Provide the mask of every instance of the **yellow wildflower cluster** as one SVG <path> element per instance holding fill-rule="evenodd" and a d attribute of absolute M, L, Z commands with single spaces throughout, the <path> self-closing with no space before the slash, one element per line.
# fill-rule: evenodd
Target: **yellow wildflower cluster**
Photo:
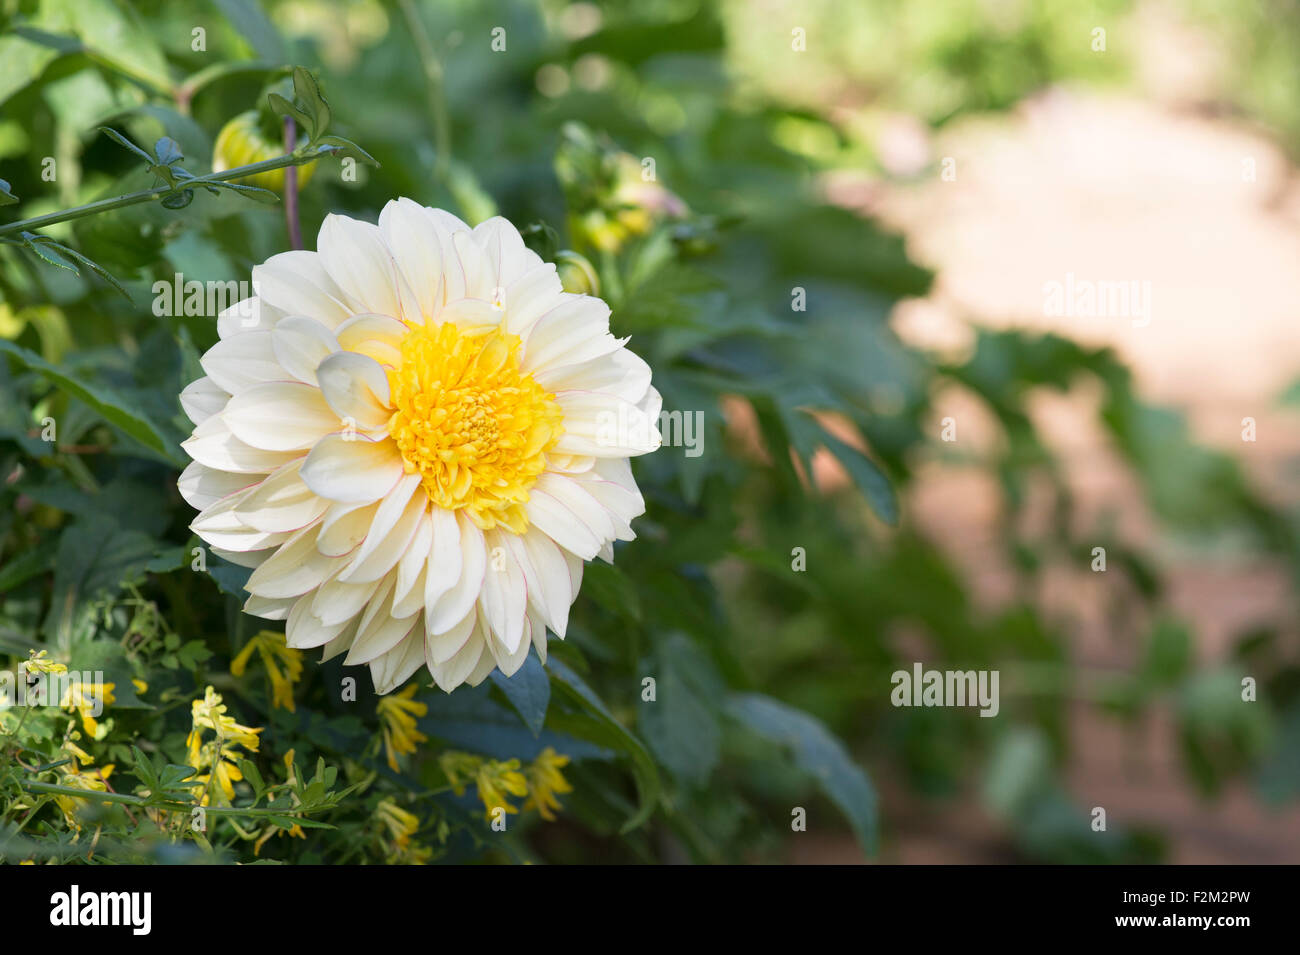
<path fill-rule="evenodd" d="M 244 779 L 235 759 L 239 757 L 238 746 L 251 753 L 258 750 L 260 729 L 243 726 L 226 714 L 226 707 L 212 686 L 207 686 L 204 699 L 192 702 L 192 729 L 187 739 L 187 763 L 200 773 L 195 778 L 204 785 L 202 805 L 209 805 L 213 781 L 217 783 L 217 795 L 222 805 L 229 805 L 234 796 L 234 783 Z M 203 735 L 206 730 L 214 733 L 214 738 L 205 741 Z"/>
<path fill-rule="evenodd" d="M 111 763 L 97 769 L 82 769 L 93 765 L 94 759 L 74 741 L 65 741 L 63 748 L 71 758 L 71 762 L 60 768 L 59 786 L 85 791 L 104 792 L 108 789 L 107 780 L 115 768 Z M 86 805 L 87 800 L 64 794 L 56 794 L 54 798 L 70 829 L 80 831 L 79 811 Z"/>
<path fill-rule="evenodd" d="M 381 698 L 375 709 L 380 720 L 388 766 L 395 772 L 399 771 L 398 756 L 414 753 L 419 744 L 429 739 L 416 728 L 416 719 L 427 715 L 427 704 L 413 700 L 413 696 L 419 688 L 417 684 L 413 683 L 400 693 L 391 694 Z"/>
<path fill-rule="evenodd" d="M 48 659 L 48 651 L 42 650 L 38 652 L 32 648 L 29 652 L 29 659 L 20 664 L 20 670 L 32 673 L 67 673 L 67 668 L 65 664 Z"/>
<path fill-rule="evenodd" d="M 494 810 L 499 809 L 510 815 L 519 811 L 510 801 L 511 797 L 518 798 L 527 797 L 523 805 L 524 811 L 536 808 L 543 819 L 551 821 L 556 818 L 555 811 L 561 809 L 557 794 L 572 792 L 572 787 L 562 776 L 561 769 L 569 763 L 569 757 L 559 754 L 552 747 L 546 747 L 527 768 L 522 770 L 519 759 L 501 761 L 449 750 L 440 757 L 440 764 L 456 795 L 463 795 L 468 784 L 473 782 L 488 818 L 492 818 Z"/>
<path fill-rule="evenodd" d="M 60 705 L 65 709 L 77 712 L 80 716 L 84 730 L 92 739 L 99 740 L 107 734 L 107 728 L 99 725 L 95 713 L 102 713 L 103 707 L 116 702 L 114 691 L 116 685 L 112 683 L 102 683 L 97 694 L 89 685 L 73 679 L 69 684 L 63 695 Z"/>
<path fill-rule="evenodd" d="M 433 857 L 433 850 L 429 847 L 421 845 L 412 840 L 420 825 L 418 817 L 396 805 L 392 800 L 384 799 L 376 806 L 375 817 L 392 850 L 389 861 L 396 864 L 424 865 Z"/>
<path fill-rule="evenodd" d="M 263 630 L 253 636 L 232 661 L 230 667 L 232 675 L 242 678 L 253 652 L 258 653 L 266 670 L 272 689 L 272 706 L 278 708 L 282 706 L 291 712 L 295 712 L 294 686 L 301 678 L 303 670 L 302 651 L 287 647 L 285 634 L 269 630 Z"/>

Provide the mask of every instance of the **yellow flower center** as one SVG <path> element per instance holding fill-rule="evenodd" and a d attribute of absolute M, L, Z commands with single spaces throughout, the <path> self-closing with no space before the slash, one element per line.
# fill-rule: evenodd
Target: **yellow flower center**
<path fill-rule="evenodd" d="M 400 343 L 401 362 L 388 375 L 394 412 L 389 429 L 404 459 L 406 474 L 418 473 L 433 504 L 448 509 L 462 509 L 483 530 L 502 524 L 518 534 L 527 530 L 528 521 L 523 509 L 530 489 L 546 466 L 546 454 L 563 435 L 562 412 L 553 395 L 519 369 L 520 339 L 497 328 L 461 329 L 451 323 L 413 326 Z"/>

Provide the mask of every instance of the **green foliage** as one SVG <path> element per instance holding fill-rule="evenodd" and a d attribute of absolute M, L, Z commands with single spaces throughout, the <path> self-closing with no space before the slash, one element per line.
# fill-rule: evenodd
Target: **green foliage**
<path fill-rule="evenodd" d="M 1300 568 L 1296 526 L 1260 499 L 1228 457 L 1192 445 L 1179 415 L 1143 404 L 1115 356 L 1056 337 L 982 331 L 970 356 L 946 362 L 903 346 L 887 323 L 897 299 L 926 293 L 931 276 L 907 258 L 900 238 L 822 199 L 813 176 L 831 163 L 795 141 L 825 121 L 776 96 L 728 88 L 726 59 L 746 43 L 729 4 L 609 3 L 594 33 L 565 32 L 553 3 L 350 5 L 346 30 L 333 0 L 305 4 L 295 27 L 281 3 L 168 1 L 20 3 L 0 44 L 0 106 L 0 147 L 21 132 L 22 148 L 0 148 L 0 202 L 21 228 L 0 252 L 0 650 L 18 663 L 40 648 L 75 670 L 101 670 L 116 692 L 95 730 L 66 707 L 0 709 L 0 856 L 6 861 L 304 862 L 741 860 L 782 856 L 794 806 L 873 853 L 896 837 L 880 791 L 944 800 L 983 783 L 986 805 L 1023 856 L 1050 861 L 1132 861 L 1159 857 L 1158 838 L 1118 828 L 1098 843 L 1059 780 L 1070 750 L 1065 708 L 1080 697 L 1131 724 L 1160 704 L 1176 710 L 1189 774 L 1206 793 L 1244 774 L 1277 800 L 1295 797 L 1294 751 L 1300 683 L 1283 641 L 1252 635 L 1237 648 L 1267 691 L 1247 719 L 1226 704 L 1236 671 L 1199 671 L 1189 653 L 1193 632 L 1166 612 L 1158 562 L 1101 527 L 1079 527 L 1058 464 L 1025 410 L 1035 391 L 1093 384 L 1104 392 L 1100 421 L 1165 519 L 1185 534 L 1244 528 L 1254 545 Z M 309 137 L 281 166 L 333 157 L 358 163 L 323 166 L 297 199 L 307 245 L 329 211 L 370 220 L 399 194 L 477 221 L 499 210 L 550 260 L 587 261 L 620 333 L 650 364 L 666 408 L 701 413 L 700 455 L 678 443 L 634 463 L 649 509 L 612 566 L 590 565 L 564 641 L 514 675 L 446 695 L 415 680 L 410 728 L 383 717 L 364 671 L 303 659 L 289 709 L 275 703 L 276 674 L 255 661 L 237 678 L 231 664 L 267 631 L 240 610 L 248 570 L 195 552 L 191 511 L 175 491 L 185 420 L 175 399 L 216 337 L 213 315 L 156 314 L 146 306 L 156 280 L 239 280 L 290 242 L 281 204 L 209 171 L 214 134 L 232 117 L 264 106 Z M 940 388 L 963 388 L 989 408 L 1003 442 L 975 466 L 996 478 L 1005 515 L 998 539 L 1015 569 L 1017 601 L 983 612 L 962 572 L 906 514 L 916 467 L 938 451 L 931 425 Z M 1008 106 L 1032 84 L 998 73 L 1002 58 L 1033 54 L 1033 84 L 1056 75 L 1065 27 L 1033 3 L 1034 22 L 1008 36 L 966 44 L 929 14 L 906 42 L 944 65 L 943 96 L 904 88 L 898 101 L 937 123 L 963 109 Z M 1136 676 L 1088 673 L 1070 665 L 1071 623 L 1041 613 L 1033 597 L 1050 563 L 1084 568 L 1096 542 L 1107 545 L 1117 636 L 1138 648 Z M 1003 719 L 984 720 L 888 705 L 889 675 L 917 658 L 896 639 L 902 630 L 921 634 L 930 666 L 1003 669 Z M 559 822 L 522 807 L 502 834 L 485 823 L 474 772 L 535 774 L 550 752 L 569 759 Z M 234 796 L 224 805 L 211 778 L 201 786 L 187 739 L 208 686 L 260 743 L 226 758 Z M 1030 486 L 1041 482 L 1053 496 L 1051 528 L 1032 537 L 1022 529 Z M 832 458 L 850 481 L 841 489 L 819 487 L 814 460 Z M 138 192 L 149 200 L 66 218 L 59 212 Z M 113 764 L 108 789 L 79 788 L 66 777 Z M 542 67 L 562 69 L 567 91 L 539 92 Z M 202 54 L 182 40 L 199 21 L 209 23 Z M 486 38 L 504 23 L 510 55 L 494 55 Z M 108 295 L 86 273 L 119 283 L 130 299 Z M 900 72 L 855 52 L 882 82 Z M 58 158 L 57 181 L 41 178 L 44 156 Z M 792 569 L 792 549 L 806 551 L 808 572 Z M 958 4 L 965 30 L 981 5 Z M 191 823 L 206 794 L 206 829 Z"/>

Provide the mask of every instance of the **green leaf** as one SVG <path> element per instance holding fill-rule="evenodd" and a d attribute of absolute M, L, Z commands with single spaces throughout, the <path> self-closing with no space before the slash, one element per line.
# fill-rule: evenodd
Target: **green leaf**
<path fill-rule="evenodd" d="M 125 399 L 105 388 L 82 383 L 64 371 L 46 361 L 40 356 L 7 340 L 0 339 L 0 351 L 12 355 L 28 368 L 87 405 L 107 421 L 145 446 L 157 452 L 167 460 L 177 464 L 182 463 L 177 453 L 160 430 L 143 412 L 129 406 Z"/>
<path fill-rule="evenodd" d="M 185 189 L 178 192 L 172 193 L 164 197 L 161 201 L 162 207 L 172 210 L 177 210 L 182 209 L 191 204 L 194 196 L 194 189 Z"/>
<path fill-rule="evenodd" d="M 215 189 L 226 189 L 251 200 L 266 204 L 276 204 L 280 202 L 280 198 L 275 192 L 259 187 L 223 181 L 214 181 L 200 180 L 199 184 Z"/>
<path fill-rule="evenodd" d="M 330 147 L 330 152 L 340 157 L 350 157 L 376 168 L 380 168 L 380 163 L 357 144 L 342 137 L 330 135 L 319 138 L 318 144 L 323 147 Z"/>
<path fill-rule="evenodd" d="M 7 181 L 0 179 L 0 206 L 16 204 L 20 201 L 19 198 L 13 195 L 10 185 Z"/>
<path fill-rule="evenodd" d="M 879 517 L 889 525 L 896 526 L 899 520 L 897 499 L 891 483 L 876 463 L 857 449 L 841 441 L 833 435 L 824 431 L 824 440 L 827 447 L 839 460 Z"/>
<path fill-rule="evenodd" d="M 303 130 L 310 130 L 312 126 L 311 117 L 302 109 L 278 93 L 269 93 L 268 99 L 272 109 L 277 115 L 292 117 Z"/>
<path fill-rule="evenodd" d="M 184 157 L 180 145 L 172 138 L 165 136 L 156 141 L 154 149 L 157 162 L 169 166 L 181 161 Z"/>
<path fill-rule="evenodd" d="M 301 101 L 311 118 L 310 134 L 312 142 L 316 142 L 325 132 L 331 122 L 332 114 L 331 110 L 321 93 L 315 77 L 304 67 L 295 67 L 293 71 L 293 86 L 296 97 Z"/>
<path fill-rule="evenodd" d="M 711 662 L 690 639 L 680 634 L 674 634 L 662 643 L 655 655 L 641 670 L 654 676 L 656 693 L 653 701 L 641 700 L 638 724 L 646 741 L 660 761 L 678 778 L 699 785 L 707 779 L 717 764 L 721 750 L 721 731 L 714 702 L 722 697 L 723 685 Z"/>
<path fill-rule="evenodd" d="M 99 129 L 124 148 L 136 155 L 150 166 L 155 164 L 155 158 L 139 146 L 126 137 L 110 127 L 102 126 Z"/>
<path fill-rule="evenodd" d="M 733 694 L 728 698 L 727 711 L 732 717 L 759 735 L 788 748 L 793 754 L 796 764 L 813 778 L 826 796 L 839 807 L 849 822 L 865 852 L 874 853 L 877 839 L 877 798 L 874 788 L 865 772 L 855 764 L 840 742 L 818 720 L 807 714 L 762 694 Z"/>
<path fill-rule="evenodd" d="M 614 718 L 604 704 L 579 676 L 553 655 L 547 665 L 553 684 L 565 699 L 578 707 L 585 719 L 574 719 L 572 713 L 562 713 L 552 710 L 550 721 L 557 730 L 613 748 L 630 756 L 638 789 L 639 808 L 620 830 L 626 833 L 644 824 L 654 812 L 660 796 L 661 784 L 655 763 L 643 744 Z"/>
<path fill-rule="evenodd" d="M 512 677 L 507 677 L 494 668 L 491 675 L 492 681 L 504 694 L 533 734 L 537 736 L 543 728 L 550 699 L 551 687 L 546 671 L 531 651 L 522 666 Z"/>
<path fill-rule="evenodd" d="M 258 57 L 268 61 L 283 62 L 286 57 L 285 45 L 279 33 L 255 0 L 216 0 L 216 4 L 225 16 L 256 53 Z"/>

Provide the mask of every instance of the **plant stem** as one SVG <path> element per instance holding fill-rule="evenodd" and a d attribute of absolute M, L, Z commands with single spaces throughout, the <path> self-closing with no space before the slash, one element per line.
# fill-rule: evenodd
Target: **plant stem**
<path fill-rule="evenodd" d="M 205 183 L 235 180 L 261 172 L 305 164 L 335 150 L 324 148 L 316 152 L 300 155 L 293 153 L 185 181 L 176 188 L 164 185 L 94 202 L 0 226 L 0 236 L 42 228 L 47 226 L 145 202 L 158 200 L 170 193 L 186 189 L 201 188 Z"/>
<path fill-rule="evenodd" d="M 291 250 L 301 250 L 303 246 L 298 211 L 298 176 L 296 167 L 290 165 L 285 172 L 284 208 Z M 296 147 L 297 136 L 295 119 L 291 116 L 284 116 L 284 147 L 287 153 L 292 153 Z"/>
<path fill-rule="evenodd" d="M 443 68 L 423 23 L 420 19 L 413 0 L 398 0 L 409 28 L 426 78 L 427 96 L 433 124 L 435 140 L 435 175 L 440 182 L 447 183 L 451 160 L 451 134 L 449 114 L 443 87 Z"/>

